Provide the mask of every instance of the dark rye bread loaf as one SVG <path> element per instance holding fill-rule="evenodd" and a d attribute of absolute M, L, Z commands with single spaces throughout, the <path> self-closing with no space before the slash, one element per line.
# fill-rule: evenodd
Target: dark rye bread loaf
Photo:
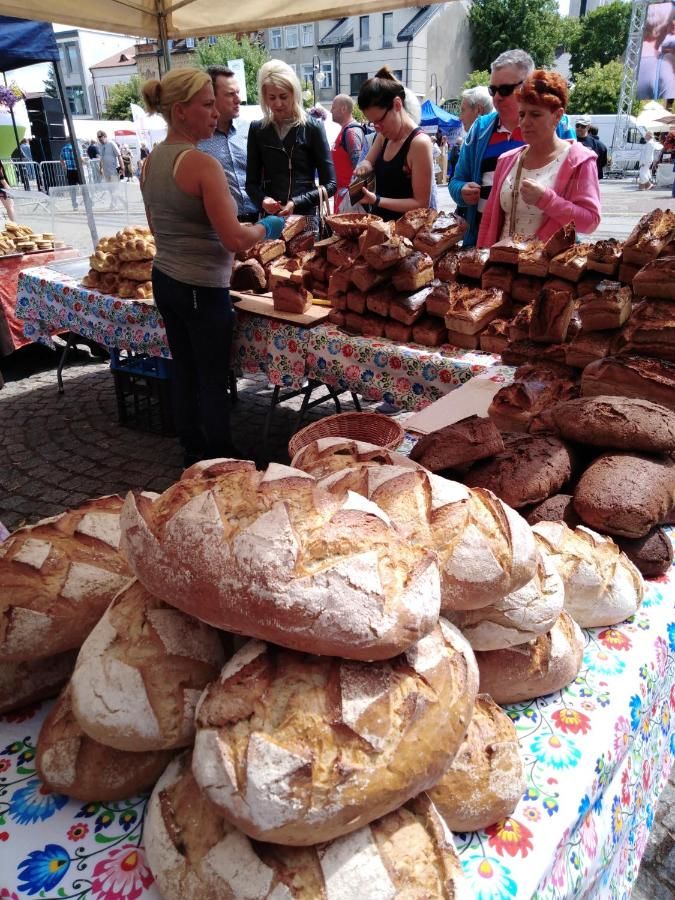
<path fill-rule="evenodd" d="M 597 396 L 604 395 L 632 397 L 647 399 L 675 411 L 675 364 L 659 360 L 626 355 L 619 357 L 609 357 L 599 360 L 585 367 L 582 377 L 582 396 Z"/>
<path fill-rule="evenodd" d="M 665 407 L 646 400 L 622 397 L 599 396 L 567 400 L 554 406 L 550 413 L 558 433 L 566 439 L 594 446 L 651 453 L 669 453 L 675 450 L 675 413 Z"/>
<path fill-rule="evenodd" d="M 631 539 L 619 537 L 615 539 L 617 544 L 645 577 L 656 577 L 668 571 L 673 561 L 673 546 L 666 532 L 661 527 L 654 527 L 646 536 L 636 539 Z"/>
<path fill-rule="evenodd" d="M 497 429 L 490 419 L 477 416 L 472 416 L 464 420 L 440 429 L 421 438 L 413 448 L 409 457 L 433 472 L 456 467 L 492 456 L 504 450 L 503 441 Z"/>
<path fill-rule="evenodd" d="M 583 473 L 574 491 L 574 508 L 585 524 L 602 532 L 630 538 L 643 538 L 653 527 L 671 520 L 675 495 L 675 462 L 668 457 L 654 457 L 628 452 L 602 454 Z"/>
<path fill-rule="evenodd" d="M 558 491 L 571 476 L 573 468 L 573 460 L 569 448 L 560 440 L 552 436 L 508 433 L 503 435 L 505 450 L 490 460 L 475 465 L 464 478 L 464 483 L 469 486 L 489 489 L 510 506 L 517 508 L 541 501 Z"/>
<path fill-rule="evenodd" d="M 581 520 L 574 509 L 573 498 L 572 494 L 556 494 L 529 508 L 527 512 L 522 510 L 527 522 L 531 525 L 544 521 L 562 521 L 573 529 L 578 525 L 582 524 Z"/>

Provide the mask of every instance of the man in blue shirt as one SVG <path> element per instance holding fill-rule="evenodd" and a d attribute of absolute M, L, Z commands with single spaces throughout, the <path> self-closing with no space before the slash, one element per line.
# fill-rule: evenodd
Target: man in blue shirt
<path fill-rule="evenodd" d="M 69 142 L 65 144 L 60 153 L 60 157 L 61 163 L 65 171 L 68 186 L 75 186 L 80 184 L 80 180 L 73 142 Z M 78 191 L 71 192 L 71 201 L 73 210 L 78 209 Z"/>
<path fill-rule="evenodd" d="M 232 195 L 237 205 L 238 218 L 240 222 L 257 222 L 259 217 L 258 212 L 245 190 L 247 153 L 247 145 L 249 122 L 236 122 L 240 114 L 240 89 L 233 71 L 225 66 L 210 66 L 207 70 L 212 79 L 219 119 L 213 137 L 199 142 L 198 148 L 212 156 L 220 162 L 226 174 Z"/>

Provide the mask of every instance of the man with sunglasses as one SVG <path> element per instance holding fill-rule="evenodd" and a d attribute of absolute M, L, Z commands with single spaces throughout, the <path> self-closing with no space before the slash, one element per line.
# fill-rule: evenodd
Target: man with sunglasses
<path fill-rule="evenodd" d="M 464 211 L 468 225 L 463 241 L 463 247 L 475 246 L 481 216 L 489 198 L 498 158 L 505 152 L 524 145 L 518 122 L 519 109 L 518 89 L 535 68 L 531 55 L 520 49 L 504 51 L 491 63 L 491 76 L 488 90 L 493 99 L 495 111 L 486 115 L 478 117 L 470 129 L 462 146 L 459 159 L 449 186 L 450 195 Z M 564 115 L 557 130 L 558 137 L 571 140 L 575 137 Z"/>

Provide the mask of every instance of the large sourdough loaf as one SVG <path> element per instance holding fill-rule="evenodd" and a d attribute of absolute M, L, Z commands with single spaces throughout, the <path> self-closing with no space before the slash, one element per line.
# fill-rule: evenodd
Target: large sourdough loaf
<path fill-rule="evenodd" d="M 436 783 L 453 758 L 468 727 L 477 688 L 477 673 L 473 652 L 462 634 L 442 619 L 434 631 L 396 659 L 371 664 L 295 653 L 256 641 L 248 642 L 225 666 L 218 681 L 206 687 L 196 712 L 197 733 L 193 759 L 193 775 L 212 802 L 221 807 L 230 821 L 254 839 L 301 846 L 332 839 L 348 833 L 389 812 Z"/>
<path fill-rule="evenodd" d="M 321 489 L 311 476 L 296 469 L 272 464 L 265 473 L 255 471 L 254 464 L 229 460 L 186 470 L 181 480 L 156 499 L 127 497 L 122 516 L 124 549 L 133 569 L 146 588 L 184 611 L 220 628 L 276 642 L 291 648 L 358 659 L 381 659 L 395 656 L 433 628 L 438 616 L 440 600 L 439 572 L 432 552 L 402 540 L 383 512 L 357 495 L 337 497 Z"/>
<path fill-rule="evenodd" d="M 199 788 L 192 773 L 189 754 L 171 763 L 157 784 L 148 805 L 144 836 L 148 861 L 165 900 L 397 900 L 457 900 L 470 898 L 449 830 L 425 794 L 397 810 L 344 837 L 311 847 L 291 847 L 253 842 L 227 820 Z"/>
<path fill-rule="evenodd" d="M 558 691 L 571 682 L 578 674 L 583 658 L 584 638 L 580 628 L 564 609 L 551 631 L 527 643 L 502 650 L 480 652 L 476 654 L 480 675 L 480 691 L 491 695 L 498 704 L 515 703 Z"/>
<path fill-rule="evenodd" d="M 644 586 L 641 574 L 628 558 L 611 539 L 582 526 L 572 530 L 563 522 L 538 522 L 533 529 L 542 550 L 552 559 L 564 583 L 565 608 L 580 626 L 585 628 L 609 626 L 621 622 L 635 613 L 643 600 Z"/>
<path fill-rule="evenodd" d="M 95 740 L 121 750 L 138 751 L 167 749 L 190 745 L 194 737 L 194 709 L 204 687 L 217 676 L 226 658 L 220 634 L 214 629 L 149 594 L 137 580 L 116 597 L 81 648 L 71 685 L 73 710 L 83 731 Z"/>
<path fill-rule="evenodd" d="M 650 453 L 670 453 L 675 451 L 675 413 L 664 406 L 643 399 L 608 396 L 597 396 L 569 400 L 559 403 L 553 407 L 550 414 L 558 433 L 566 439 L 607 449 L 613 448 Z"/>
<path fill-rule="evenodd" d="M 37 742 L 36 767 L 40 778 L 46 788 L 58 794 L 65 794 L 85 802 L 108 802 L 127 799 L 135 794 L 151 790 L 175 752 L 171 750 L 139 752 L 120 751 L 103 745 L 85 735 L 73 714 L 70 687 L 66 686 L 43 723 Z"/>
<path fill-rule="evenodd" d="M 337 471 L 356 466 L 398 465 L 415 469 L 419 468 L 418 464 L 404 455 L 377 445 L 341 437 L 328 437 L 315 440 L 306 445 L 295 454 L 290 465 L 308 473 L 318 479 Z"/>
<path fill-rule="evenodd" d="M 524 585 L 534 577 L 538 557 L 531 529 L 519 515 L 489 491 L 471 490 L 460 484 L 423 471 L 416 472 L 393 466 L 345 469 L 321 480 L 321 484 L 339 495 L 354 491 L 370 499 L 380 507 L 412 546 L 432 549 L 436 555 L 441 576 L 441 607 L 443 611 L 478 608 L 489 604 Z"/>
<path fill-rule="evenodd" d="M 512 814 L 525 789 L 525 779 L 515 726 L 512 721 L 488 694 L 478 694 L 468 731 L 453 762 L 436 786 L 427 793 L 450 829 L 462 833 L 483 829 Z"/>
<path fill-rule="evenodd" d="M 57 654 L 80 646 L 117 592 L 129 583 L 132 576 L 119 549 L 121 498 L 111 496 L 89 501 L 78 508 L 18 530 L 0 545 L 0 657 L 6 661 L 32 660 Z"/>
<path fill-rule="evenodd" d="M 16 662 L 6 662 L 0 659 L 0 716 L 15 709 L 56 695 L 70 678 L 78 655 L 75 649 L 50 657 L 46 657 L 30 661 Z"/>

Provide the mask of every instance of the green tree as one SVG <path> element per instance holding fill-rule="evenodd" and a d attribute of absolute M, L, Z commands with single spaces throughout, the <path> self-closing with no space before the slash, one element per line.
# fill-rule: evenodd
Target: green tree
<path fill-rule="evenodd" d="M 490 82 L 490 72 L 487 70 L 476 70 L 472 71 L 463 85 L 462 90 L 467 90 L 476 86 L 487 86 Z"/>
<path fill-rule="evenodd" d="M 572 45 L 579 35 L 581 28 L 581 21 L 586 19 L 580 20 L 574 16 L 560 16 L 560 20 L 558 26 L 558 51 L 563 52 L 571 52 Z"/>
<path fill-rule="evenodd" d="M 109 90 L 104 112 L 102 117 L 107 120 L 131 120 L 132 117 L 130 105 L 132 102 L 142 106 L 140 83 L 140 78 L 134 75 L 128 82 L 115 84 Z"/>
<path fill-rule="evenodd" d="M 631 3 L 617 1 L 596 9 L 583 18 L 577 35 L 571 43 L 570 48 L 571 55 L 570 68 L 573 75 L 578 75 L 597 63 L 603 66 L 612 61 L 623 57 L 627 45 L 631 12 Z"/>
<path fill-rule="evenodd" d="M 59 98 L 55 72 L 53 64 L 50 64 L 48 73 L 43 83 L 46 95 L 51 98 L 55 99 Z"/>
<path fill-rule="evenodd" d="M 470 7 L 469 16 L 472 44 L 471 56 L 474 67 L 480 70 L 489 69 L 491 62 L 503 51 L 520 47 L 530 53 L 538 66 L 549 66 L 553 63 L 560 36 L 560 17 L 558 11 L 557 0 L 474 0 Z"/>
<path fill-rule="evenodd" d="M 228 61 L 241 58 L 244 62 L 247 98 L 247 103 L 258 103 L 257 73 L 259 69 L 270 57 L 263 45 L 257 41 L 252 42 L 245 36 L 240 39 L 233 35 L 219 35 L 214 43 L 209 43 L 208 38 L 200 41 L 196 49 L 196 64 L 205 68 L 211 65 L 227 65 Z"/>
<path fill-rule="evenodd" d="M 615 113 L 617 109 L 623 70 L 623 65 L 620 61 L 616 60 L 601 66 L 598 62 L 580 74 L 575 79 L 568 106 L 568 111 L 575 114 L 586 113 L 592 114 L 609 113 Z"/>

